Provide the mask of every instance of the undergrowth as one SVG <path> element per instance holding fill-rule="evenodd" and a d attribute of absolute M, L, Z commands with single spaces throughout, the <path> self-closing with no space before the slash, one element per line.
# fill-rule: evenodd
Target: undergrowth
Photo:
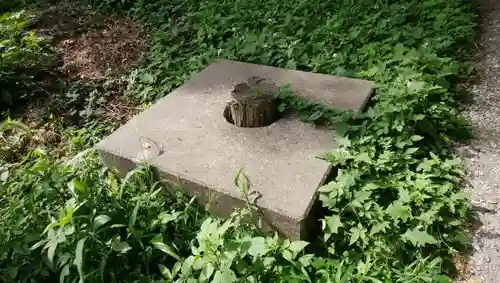
<path fill-rule="evenodd" d="M 1 87 L 0 92 L 0 115 L 6 110 L 12 107 L 21 100 L 26 100 L 35 96 L 43 92 L 37 83 L 36 78 L 49 65 L 52 58 L 49 54 L 45 44 L 41 38 L 37 37 L 34 31 L 27 31 L 26 26 L 29 22 L 29 17 L 23 12 L 7 13 L 0 15 L 0 83 Z"/>
<path fill-rule="evenodd" d="M 138 104 L 148 104 L 165 95 L 218 57 L 268 65 L 372 80 L 378 85 L 372 102 L 364 113 L 353 117 L 351 113 L 334 111 L 287 96 L 282 97 L 282 109 L 298 109 L 306 120 L 326 119 L 336 125 L 338 148 L 323 158 L 338 168 L 338 176 L 319 190 L 325 214 L 321 221 L 323 232 L 309 243 L 301 241 L 292 242 L 263 232 L 250 221 L 255 208 L 252 204 L 223 221 L 209 216 L 192 201 L 176 194 L 177 189 L 156 179 L 149 168 L 135 170 L 122 180 L 111 170 L 102 167 L 93 151 L 85 150 L 100 136 L 113 128 L 102 126 L 90 105 L 104 105 L 99 96 L 109 85 L 94 88 L 95 94 L 83 101 L 71 100 L 71 91 L 58 98 L 62 106 L 66 98 L 83 121 L 75 125 L 84 127 L 60 134 L 66 157 L 57 158 L 51 153 L 36 149 L 12 161 L 0 162 L 0 207 L 3 226 L 0 231 L 0 280 L 6 282 L 253 282 L 451 282 L 446 275 L 453 271 L 452 257 L 466 246 L 469 201 L 461 191 L 462 165 L 451 153 L 452 141 L 464 137 L 466 123 L 459 115 L 454 93 L 457 80 L 471 73 L 470 65 L 460 59 L 466 54 L 465 46 L 474 39 L 475 16 L 469 1 L 419 0 L 310 1 L 290 0 L 159 1 L 113 1 L 85 2 L 97 8 L 117 11 L 142 20 L 150 29 L 150 51 L 139 67 L 110 84 L 126 85 L 123 95 Z M 238 180 L 235 184 L 248 194 L 246 183 Z M 4 134 L 12 134 L 14 129 L 5 129 Z"/>

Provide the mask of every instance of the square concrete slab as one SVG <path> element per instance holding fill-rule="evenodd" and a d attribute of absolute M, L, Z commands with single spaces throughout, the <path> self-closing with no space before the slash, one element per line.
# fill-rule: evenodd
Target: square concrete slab
<path fill-rule="evenodd" d="M 237 207 L 243 207 L 244 201 L 240 190 L 232 182 L 239 169 L 248 176 L 253 191 L 257 191 L 260 196 L 257 200 L 265 224 L 287 236 L 295 239 L 306 237 L 310 226 L 315 220 L 311 218 L 311 209 L 316 200 L 317 190 L 331 170 L 328 163 L 316 157 L 335 147 L 333 131 L 302 122 L 292 116 L 285 117 L 267 127 L 255 128 L 239 128 L 227 122 L 223 116 L 223 111 L 235 85 L 255 76 L 265 77 L 280 85 L 288 84 L 297 95 L 335 107 L 359 111 L 366 105 L 373 88 L 373 83 L 366 81 L 222 60 L 211 65 L 183 85 L 142 113 L 133 118 L 97 145 L 101 158 L 106 165 L 125 173 L 140 163 L 150 164 L 167 180 L 177 183 L 190 195 L 195 195 L 202 204 L 210 203 L 211 211 L 220 216 L 227 216 Z"/>

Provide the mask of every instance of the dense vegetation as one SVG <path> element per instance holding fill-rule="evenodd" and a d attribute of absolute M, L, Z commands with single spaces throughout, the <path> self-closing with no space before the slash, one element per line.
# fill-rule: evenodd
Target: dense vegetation
<path fill-rule="evenodd" d="M 1 54 L 0 69 L 0 84 L 2 88 L 0 98 L 0 111 L 7 109 L 9 107 L 13 106 L 14 102 L 24 99 L 35 94 L 40 91 L 35 83 L 34 77 L 41 73 L 47 64 L 50 57 L 45 48 L 44 44 L 36 35 L 33 31 L 26 31 L 25 27 L 29 20 L 21 13 L 13 13 L 11 14 L 2 14 L 0 17 L 0 50 Z"/>
<path fill-rule="evenodd" d="M 138 67 L 122 77 L 98 83 L 76 83 L 55 96 L 53 103 L 76 114 L 68 121 L 60 122 L 55 111 L 34 129 L 10 120 L 0 126 L 0 282 L 236 282 L 451 282 L 445 275 L 452 271 L 452 257 L 467 245 L 468 198 L 461 192 L 462 166 L 451 154 L 452 142 L 468 131 L 458 112 L 456 83 L 460 76 L 470 74 L 469 65 L 462 61 L 468 43 L 474 40 L 475 18 L 470 1 L 421 0 L 303 1 L 299 0 L 147 1 L 86 1 L 96 10 L 119 12 L 142 21 L 149 29 L 149 51 Z M 169 185 L 157 180 L 148 168 L 139 168 L 120 181 L 113 171 L 102 167 L 90 146 L 117 124 L 99 115 L 112 87 L 119 88 L 127 99 L 137 104 L 148 104 L 167 94 L 216 58 L 223 58 L 323 73 L 363 78 L 375 81 L 378 86 L 373 102 L 364 114 L 349 123 L 336 119 L 340 148 L 326 155 L 325 160 L 340 168 L 335 180 L 321 188 L 320 198 L 325 211 L 321 235 L 310 243 L 286 240 L 262 232 L 250 220 L 256 207 L 249 201 L 247 209 L 236 212 L 229 220 L 219 220 L 206 214 L 193 200 L 174 193 L 166 195 L 164 188 Z M 10 114 L 18 98 L 27 98 L 36 93 L 33 73 L 45 68 L 46 49 L 34 33 L 23 30 L 26 14 L 6 13 L 0 17 L 0 101 Z M 322 115 L 315 106 L 288 97 L 284 102 L 315 118 Z M 234 184 L 246 192 L 245 177 L 238 175 Z M 53 132 L 58 137 L 47 142 L 47 132 Z"/>

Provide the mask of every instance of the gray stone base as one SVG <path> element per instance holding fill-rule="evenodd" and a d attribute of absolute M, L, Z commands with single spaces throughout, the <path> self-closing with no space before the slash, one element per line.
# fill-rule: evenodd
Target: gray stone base
<path fill-rule="evenodd" d="M 259 193 L 257 203 L 268 226 L 291 238 L 304 238 L 316 220 L 309 214 L 317 196 L 317 190 L 331 170 L 328 163 L 316 157 L 334 148 L 335 144 L 332 131 L 299 121 L 296 117 L 287 116 L 266 127 L 258 128 L 239 128 L 227 122 L 223 116 L 223 110 L 234 86 L 253 76 L 267 77 L 279 85 L 289 84 L 294 92 L 308 99 L 345 109 L 359 110 L 364 107 L 372 91 L 372 82 L 222 60 L 213 64 L 154 105 L 137 116 L 99 143 L 97 147 L 103 161 L 107 166 L 116 168 L 124 173 L 134 168 L 135 164 L 146 163 L 153 166 L 164 179 L 180 185 L 188 194 L 197 196 L 198 201 L 203 204 L 210 204 L 210 210 L 220 216 L 228 216 L 235 208 L 244 206 L 241 190 L 234 185 L 234 177 L 240 170 L 248 176 L 252 190 Z"/>

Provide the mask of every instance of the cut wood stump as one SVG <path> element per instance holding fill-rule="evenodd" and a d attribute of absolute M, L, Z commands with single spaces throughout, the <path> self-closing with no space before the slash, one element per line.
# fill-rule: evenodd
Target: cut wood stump
<path fill-rule="evenodd" d="M 246 83 L 237 84 L 232 92 L 232 98 L 224 110 L 224 116 L 228 122 L 232 123 L 238 127 L 262 127 L 267 126 L 273 123 L 278 119 L 277 96 L 279 89 L 273 82 L 268 79 L 259 77 L 250 77 Z"/>

